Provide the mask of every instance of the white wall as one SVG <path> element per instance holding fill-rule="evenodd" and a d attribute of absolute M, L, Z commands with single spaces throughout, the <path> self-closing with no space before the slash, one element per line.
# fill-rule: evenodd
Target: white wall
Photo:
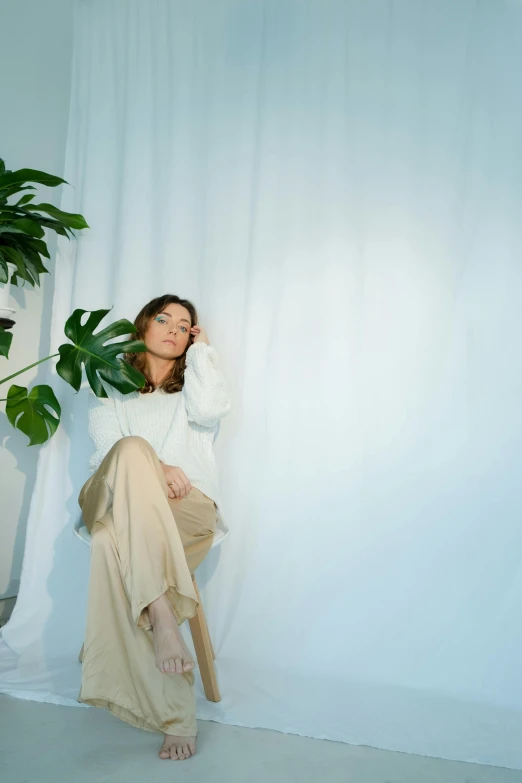
<path fill-rule="evenodd" d="M 0 48 L 0 72 L 3 76 L 0 83 L 0 154 L 9 169 L 27 167 L 41 169 L 57 175 L 63 175 L 64 156 L 70 94 L 73 4 L 68 0 L 26 0 L 22 2 L 0 0 L 0 29 L 2 33 L 2 44 Z M 12 429 L 2 412 L 0 418 L 0 580 L 0 618 L 5 618 L 14 602 L 2 600 L 17 594 L 23 554 L 26 524 L 32 488 L 35 478 L 39 446 L 27 447 L 27 438 L 21 433 Z M 0 377 L 4 377 L 50 354 L 49 338 L 53 280 L 53 276 L 45 275 L 41 289 L 14 290 L 12 306 L 18 308 L 10 361 L 0 358 Z M 15 382 L 27 386 L 39 381 L 42 368 L 36 368 L 16 378 Z M 55 189 L 41 189 L 46 200 L 58 203 L 61 194 Z M 54 234 L 49 240 L 49 248 L 54 256 L 55 240 Z M 53 257 L 48 267 L 53 272 L 55 262 Z M 9 383 L 1 389 L 7 393 Z"/>

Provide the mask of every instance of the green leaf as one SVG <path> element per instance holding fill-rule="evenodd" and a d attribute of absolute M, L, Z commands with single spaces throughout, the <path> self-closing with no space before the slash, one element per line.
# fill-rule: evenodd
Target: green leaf
<path fill-rule="evenodd" d="M 8 392 L 6 407 L 6 413 L 11 424 L 29 437 L 30 441 L 29 446 L 43 443 L 50 439 L 59 425 L 61 414 L 61 407 L 51 387 L 44 385 L 37 385 L 30 392 L 24 387 L 12 385 Z M 47 409 L 51 408 L 52 412 Z"/>
<path fill-rule="evenodd" d="M 39 239 L 26 237 L 23 241 L 25 245 L 35 250 L 37 254 L 42 255 L 49 259 L 50 259 L 50 255 L 47 248 L 45 241 Z M 46 271 L 42 264 L 42 271 Z"/>
<path fill-rule="evenodd" d="M 5 207 L 5 203 L 10 196 L 26 190 L 36 190 L 35 186 L 27 185 L 28 186 L 10 185 L 12 186 L 0 188 L 0 203 Z"/>
<path fill-rule="evenodd" d="M 39 275 L 48 271 L 41 261 L 40 252 L 40 246 L 46 244 L 25 234 L 15 233 L 0 233 L 0 259 L 3 258 L 4 262 L 10 262 L 16 264 L 16 274 L 11 279 L 12 285 L 18 285 L 18 277 L 26 281 L 33 285 L 40 285 Z M 2 272 L 0 268 L 0 283 L 2 280 Z M 48 256 L 46 247 L 46 251 L 45 255 Z"/>
<path fill-rule="evenodd" d="M 4 329 L 0 325 L 0 355 L 8 358 L 10 348 L 13 337 L 12 333 Z"/>
<path fill-rule="evenodd" d="M 35 284 L 31 273 L 28 269 L 22 252 L 17 247 L 4 246 L 0 246 L 0 256 L 7 262 L 15 264 L 16 268 L 16 274 L 21 278 L 26 280 L 32 284 Z"/>
<path fill-rule="evenodd" d="M 8 282 L 9 278 L 9 270 L 5 259 L 2 254 L 2 248 L 0 248 L 0 283 L 4 284 Z"/>
<path fill-rule="evenodd" d="M 145 385 L 145 378 L 138 370 L 117 356 L 124 352 L 141 352 L 147 350 L 145 344 L 138 340 L 128 340 L 105 345 L 106 341 L 135 332 L 135 327 L 129 320 L 121 319 L 94 335 L 95 329 L 110 310 L 85 311 L 78 308 L 65 323 L 65 334 L 70 339 L 72 344 L 64 344 L 59 347 L 60 358 L 56 366 L 57 373 L 78 392 L 82 381 L 82 364 L 84 365 L 88 382 L 97 397 L 108 397 L 100 378 L 124 394 L 137 390 Z M 85 324 L 81 325 L 81 317 L 88 312 L 89 316 Z"/>
<path fill-rule="evenodd" d="M 7 245 L 3 246 L 0 246 L 0 253 L 4 258 L 8 262 L 16 265 L 17 269 L 23 269 L 24 262 L 23 257 L 19 250 L 17 248 Z"/>
<path fill-rule="evenodd" d="M 21 249 L 22 254 L 29 270 L 33 274 L 38 278 L 39 274 L 47 273 L 48 271 L 42 262 L 40 255 L 29 246 L 23 246 Z"/>
<path fill-rule="evenodd" d="M 64 179 L 38 170 L 26 169 L 19 169 L 21 170 L 6 172 L 0 175 L 0 189 L 7 186 L 31 182 L 41 184 L 50 187 L 55 187 L 66 182 Z"/>
<path fill-rule="evenodd" d="M 33 225 L 39 227 L 38 229 L 31 229 L 27 230 L 27 226 L 23 229 L 23 233 L 27 233 L 36 236 L 43 236 L 43 232 L 42 227 L 49 228 L 59 234 L 68 237 L 74 237 L 72 230 L 58 221 L 42 215 L 35 213 L 30 217 L 24 218 L 19 218 L 13 221 L 10 225 L 13 226 L 17 226 L 24 220 Z M 42 233 L 37 233 L 40 229 Z M 1 207 L 0 209 L 0 217 L 1 215 Z M 21 210 L 23 213 L 25 210 Z"/>
<path fill-rule="evenodd" d="M 84 218 L 81 214 L 76 214 L 65 212 L 57 208 L 50 204 L 31 204 L 26 207 L 27 210 L 44 212 L 59 221 L 64 225 L 76 229 L 83 229 L 89 227 Z"/>
<path fill-rule="evenodd" d="M 15 228 L 12 224 L 6 224 L 8 225 L 3 224 L 5 225 L 0 225 L 0 234 L 7 234 L 5 233 L 13 234 L 17 233 L 18 234 L 25 234 L 25 232 L 20 229 Z"/>
<path fill-rule="evenodd" d="M 40 281 L 38 272 L 33 263 L 30 257 L 29 257 L 24 253 L 22 253 L 23 259 L 23 264 L 17 272 L 13 276 L 11 283 L 18 286 L 18 278 L 28 282 L 32 285 L 40 287 Z"/>
<path fill-rule="evenodd" d="M 44 236 L 44 231 L 37 221 L 33 220 L 29 218 L 23 218 L 13 222 L 13 227 L 18 229 L 23 232 L 33 237 L 40 238 Z"/>
<path fill-rule="evenodd" d="M 41 226 L 49 228 L 53 230 L 58 234 L 69 238 L 74 236 L 71 230 L 57 221 L 47 218 L 39 217 L 38 222 Z"/>
<path fill-rule="evenodd" d="M 8 213 L 12 213 L 14 217 L 10 217 L 12 221 L 16 215 L 21 217 L 27 214 L 23 208 L 21 208 L 16 204 L 11 205 L 3 204 L 1 208 L 2 215 L 3 219 L 8 219 Z"/>
<path fill-rule="evenodd" d="M 21 197 L 18 202 L 16 202 L 15 206 L 19 207 L 24 205 L 31 201 L 31 200 L 35 198 L 35 194 L 25 194 L 27 195 Z"/>
<path fill-rule="evenodd" d="M 3 159 L 0 159 L 0 175 L 4 174 L 5 172 L 5 163 Z"/>

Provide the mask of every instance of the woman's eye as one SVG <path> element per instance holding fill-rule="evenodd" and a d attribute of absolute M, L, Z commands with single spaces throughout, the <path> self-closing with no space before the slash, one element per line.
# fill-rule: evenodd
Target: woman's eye
<path fill-rule="evenodd" d="M 156 318 L 155 320 L 158 322 L 163 324 L 166 323 L 166 320 L 161 318 Z"/>
<path fill-rule="evenodd" d="M 187 331 L 186 327 L 182 326 L 181 328 L 185 334 Z"/>

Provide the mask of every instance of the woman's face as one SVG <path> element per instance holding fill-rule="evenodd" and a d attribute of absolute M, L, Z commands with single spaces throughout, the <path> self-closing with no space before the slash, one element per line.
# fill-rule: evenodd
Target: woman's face
<path fill-rule="evenodd" d="M 168 304 L 161 313 L 157 315 L 150 321 L 144 340 L 149 353 L 164 359 L 176 359 L 184 353 L 190 340 L 191 318 L 189 311 L 184 307 L 178 304 Z"/>

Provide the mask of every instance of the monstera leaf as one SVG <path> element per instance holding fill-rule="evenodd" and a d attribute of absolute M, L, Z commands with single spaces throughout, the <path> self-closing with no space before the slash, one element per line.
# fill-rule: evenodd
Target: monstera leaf
<path fill-rule="evenodd" d="M 13 335 L 9 332 L 0 327 L 0 356 L 8 357 Z"/>
<path fill-rule="evenodd" d="M 118 337 L 135 333 L 135 326 L 127 319 L 121 319 L 95 334 L 94 330 L 111 310 L 85 311 L 77 308 L 65 324 L 65 334 L 72 342 L 59 346 L 59 352 L 38 361 L 0 380 L 1 385 L 20 374 L 56 356 L 60 356 L 56 369 L 59 375 L 78 392 L 82 382 L 82 366 L 84 366 L 89 383 L 97 397 L 108 397 L 101 380 L 125 394 L 143 387 L 146 383 L 145 378 L 137 369 L 118 357 L 119 354 L 147 351 L 145 344 L 138 340 L 127 340 L 107 343 Z M 61 408 L 50 386 L 39 385 L 29 392 L 25 387 L 11 386 L 6 400 L 6 413 L 12 425 L 28 435 L 31 445 L 40 444 L 51 438 L 60 423 Z M 0 328 L 0 354 L 7 355 L 12 337 Z M 85 324 L 81 324 L 82 316 L 89 314 Z"/>
<path fill-rule="evenodd" d="M 60 421 L 61 409 L 58 401 L 51 387 L 44 385 L 36 385 L 30 392 L 24 387 L 12 385 L 9 389 L 6 405 L 6 413 L 11 424 L 29 437 L 30 441 L 29 445 L 34 445 L 46 442 L 55 432 Z M 51 408 L 55 415 L 47 409 Z"/>
<path fill-rule="evenodd" d="M 59 347 L 60 358 L 56 366 L 57 373 L 78 392 L 82 381 L 82 364 L 84 365 L 87 378 L 92 389 L 97 397 L 108 397 L 100 378 L 124 394 L 137 390 L 145 385 L 145 378 L 137 369 L 116 357 L 123 352 L 137 352 L 146 351 L 146 345 L 138 339 L 106 344 L 108 340 L 135 332 L 134 324 L 125 319 L 121 319 L 95 334 L 95 329 L 110 310 L 85 311 L 77 308 L 66 322 L 64 331 L 72 344 L 64 344 Z M 81 319 L 85 313 L 90 313 L 87 321 L 82 326 Z"/>

